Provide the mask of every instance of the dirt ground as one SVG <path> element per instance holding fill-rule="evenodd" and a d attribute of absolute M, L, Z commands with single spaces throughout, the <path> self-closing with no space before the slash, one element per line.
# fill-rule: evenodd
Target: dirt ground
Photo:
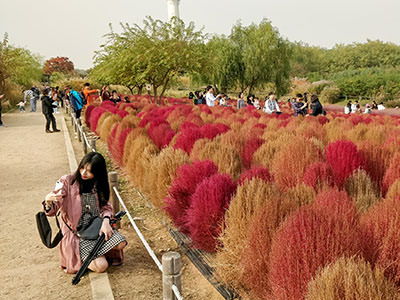
<path fill-rule="evenodd" d="M 32 113 L 16 113 L 3 114 L 3 121 L 8 127 L 0 127 L 0 254 L 1 258 L 0 263 L 0 299 L 90 299 L 91 295 L 89 280 L 85 277 L 79 286 L 75 287 L 71 285 L 72 276 L 64 273 L 59 267 L 59 259 L 58 248 L 49 250 L 42 244 L 36 226 L 35 215 L 41 208 L 41 204 L 46 194 L 50 192 L 59 177 L 69 172 L 63 132 L 58 133 L 46 134 L 44 130 L 44 117 L 40 112 Z M 57 117 L 58 126 L 61 127 L 61 113 Z"/>
<path fill-rule="evenodd" d="M 37 232 L 34 215 L 41 209 L 41 203 L 47 193 L 51 191 L 57 179 L 63 175 L 69 173 L 69 168 L 63 132 L 48 134 L 44 133 L 44 116 L 39 112 L 33 113 L 8 113 L 3 115 L 3 121 L 8 127 L 0 127 L 0 252 L 1 257 L 0 264 L 0 299 L 91 299 L 90 283 L 86 275 L 77 287 L 71 285 L 72 275 L 66 274 L 59 268 L 59 248 L 47 249 L 43 245 Z M 109 275 L 115 299 L 132 299 L 145 300 L 162 299 L 162 289 L 161 274 L 125 217 L 121 231 L 126 236 L 129 243 L 125 252 L 125 262 L 123 266 L 109 268 Z M 165 251 L 180 250 L 161 222 L 163 217 L 162 213 L 149 207 L 146 203 L 122 177 L 120 188 L 133 216 L 138 219 L 138 225 L 159 259 Z M 184 299 L 223 299 L 218 293 L 201 275 L 187 258 L 183 256 L 183 269 L 182 282 Z M 71 136 L 78 161 L 82 156 L 81 146 L 72 132 Z M 58 127 L 61 128 L 61 119 L 65 115 L 56 115 Z M 53 230 L 57 229 L 53 223 Z"/>

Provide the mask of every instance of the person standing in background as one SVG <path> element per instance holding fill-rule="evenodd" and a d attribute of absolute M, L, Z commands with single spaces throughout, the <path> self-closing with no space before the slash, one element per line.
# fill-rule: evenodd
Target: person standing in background
<path fill-rule="evenodd" d="M 99 94 L 101 90 L 97 89 L 90 90 L 90 83 L 86 83 L 84 84 L 83 93 L 86 100 L 86 105 L 84 106 L 88 106 L 91 105 L 93 101 L 92 100 L 90 96 L 94 94 Z"/>
<path fill-rule="evenodd" d="M 42 99 L 42 112 L 44 115 L 46 119 L 45 132 L 47 133 L 58 132 L 61 130 L 57 129 L 55 117 L 54 118 L 53 112 L 55 105 L 53 99 L 46 95 L 50 94 L 49 93 L 48 89 L 45 89 L 43 93 Z M 50 123 L 51 123 L 53 131 L 50 130 Z"/>
<path fill-rule="evenodd" d="M 32 88 L 25 91 L 24 94 L 24 101 L 25 103 L 28 99 L 30 103 L 30 112 L 36 112 L 36 98 L 35 98 L 33 90 L 34 90 L 34 87 L 32 87 Z"/>
<path fill-rule="evenodd" d="M 81 113 L 83 106 L 83 100 L 78 92 L 74 90 L 69 86 L 67 86 L 66 93 L 67 94 L 69 95 L 69 101 L 72 106 L 75 113 L 77 119 L 79 120 L 81 115 Z"/>

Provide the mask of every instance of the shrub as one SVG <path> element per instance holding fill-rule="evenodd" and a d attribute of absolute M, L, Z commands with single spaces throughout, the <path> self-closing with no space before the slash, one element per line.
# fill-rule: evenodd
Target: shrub
<path fill-rule="evenodd" d="M 112 115 L 107 116 L 102 123 L 100 128 L 99 131 L 99 135 L 102 141 L 106 143 L 107 139 L 111 132 L 115 124 L 121 121 L 121 120 L 120 116 L 112 114 Z"/>
<path fill-rule="evenodd" d="M 205 161 L 198 161 L 191 164 L 185 164 L 177 169 L 176 175 L 170 188 L 169 187 L 168 195 L 165 199 L 165 206 L 164 208 L 173 221 L 176 227 L 178 227 L 181 232 L 186 233 L 190 233 L 186 225 L 186 211 L 190 205 L 190 197 L 195 191 L 197 186 L 206 178 L 210 177 L 218 172 L 218 168 L 212 161 L 207 160 Z"/>
<path fill-rule="evenodd" d="M 131 133 L 129 134 L 124 147 L 124 165 L 131 179 L 139 188 L 143 189 L 144 187 L 143 182 L 145 182 L 145 177 L 148 172 L 148 166 L 146 163 L 155 155 L 159 152 L 158 148 L 154 144 L 150 138 L 145 135 L 140 134 L 135 138 L 132 137 L 133 142 L 129 145 L 130 137 L 134 135 L 137 131 L 141 129 L 137 128 L 137 130 L 133 129 Z"/>
<path fill-rule="evenodd" d="M 390 154 L 387 150 L 382 148 L 378 143 L 374 142 L 376 139 L 370 140 L 368 137 L 368 140 L 359 144 L 359 149 L 360 153 L 365 161 L 365 169 L 371 178 L 376 184 L 379 189 L 382 189 L 383 178 L 387 169 L 389 165 Z"/>
<path fill-rule="evenodd" d="M 192 127 L 182 128 L 177 138 L 176 142 L 174 146 L 175 149 L 181 149 L 187 153 L 189 156 L 191 152 L 194 145 L 196 141 L 202 138 L 203 138 L 203 136 L 198 126 L 190 126 Z"/>
<path fill-rule="evenodd" d="M 386 195 L 386 199 L 395 199 L 399 197 L 400 197 L 400 179 L 397 179 L 389 188 L 389 189 Z"/>
<path fill-rule="evenodd" d="M 361 249 L 361 238 L 356 210 L 344 193 L 329 191 L 319 195 L 316 202 L 311 206 L 307 206 L 302 208 L 285 222 L 276 234 L 272 243 L 270 261 L 270 274 L 269 281 L 272 289 L 273 299 L 293 299 L 297 300 L 304 299 L 308 282 L 312 279 L 319 269 L 334 261 L 341 256 L 348 257 L 359 254 Z"/>
<path fill-rule="evenodd" d="M 325 267 L 308 285 L 306 300 L 335 300 L 339 299 L 344 300 L 372 299 L 381 300 L 385 300 L 400 299 L 400 296 L 394 283 L 386 279 L 382 269 L 378 268 L 372 268 L 370 264 L 359 258 L 340 258 L 334 263 Z"/>
<path fill-rule="evenodd" d="M 173 137 L 174 137 L 175 133 L 167 122 L 163 121 L 165 122 L 163 122 L 159 124 L 151 123 L 151 124 L 148 130 L 148 134 L 155 144 L 159 149 L 163 149 L 164 147 L 168 146 Z"/>
<path fill-rule="evenodd" d="M 312 187 L 306 185 L 301 183 L 302 184 L 299 184 L 294 187 L 287 189 L 283 194 L 283 198 L 286 203 L 293 203 L 297 205 L 299 207 L 310 204 L 314 203 L 316 199 L 316 193 Z"/>
<path fill-rule="evenodd" d="M 248 169 L 251 168 L 252 161 L 253 159 L 253 155 L 258 149 L 265 141 L 263 139 L 259 138 L 250 138 L 245 143 L 243 151 L 241 152 L 241 156 L 243 164 L 244 167 Z"/>
<path fill-rule="evenodd" d="M 272 163 L 271 171 L 278 186 L 282 189 L 293 187 L 300 183 L 308 166 L 313 163 L 319 161 L 321 158 L 321 154 L 318 148 L 313 144 L 301 137 L 295 137 L 282 146 L 280 150 L 276 155 Z"/>
<path fill-rule="evenodd" d="M 147 136 L 145 130 L 142 128 L 134 128 L 129 134 L 126 139 L 123 151 L 123 161 L 122 161 L 124 166 L 126 165 L 132 148 L 138 146 L 138 147 L 142 144 L 143 148 L 142 150 L 149 144 L 151 144 L 155 146 L 151 139 Z M 139 144 L 137 145 L 133 145 L 137 143 Z"/>
<path fill-rule="evenodd" d="M 326 86 L 322 91 L 320 97 L 322 101 L 328 103 L 333 104 L 339 101 L 341 94 L 341 93 L 340 89 L 336 86 Z"/>
<path fill-rule="evenodd" d="M 240 266 L 241 270 L 239 278 L 242 281 L 245 288 L 250 291 L 251 299 L 270 299 L 271 288 L 269 283 L 270 261 L 270 255 L 273 236 L 274 236 L 281 223 L 294 211 L 299 207 L 299 203 L 286 197 L 281 197 L 279 193 L 275 193 L 265 201 L 263 206 L 259 209 L 254 217 L 250 220 L 245 245 L 240 261 Z"/>
<path fill-rule="evenodd" d="M 399 254 L 400 250 L 400 198 L 395 199 L 386 199 L 382 202 L 378 203 L 367 212 L 362 218 L 361 223 L 364 239 L 364 246 L 367 258 L 372 264 L 381 266 L 384 270 L 386 277 L 396 282 L 399 287 L 400 283 L 400 258 Z"/>
<path fill-rule="evenodd" d="M 400 153 L 395 156 L 394 156 L 390 162 L 390 164 L 384 176 L 383 183 L 383 195 L 384 193 L 385 195 L 389 188 L 394 182 L 396 180 L 400 178 Z"/>
<path fill-rule="evenodd" d="M 187 212 L 187 223 L 194 246 L 200 249 L 211 252 L 215 251 L 218 241 L 217 239 L 221 231 L 221 228 L 225 212 L 229 205 L 230 200 L 236 189 L 236 185 L 228 175 L 215 174 L 215 175 L 205 179 L 198 185 L 194 194 L 192 195 L 190 200 L 191 204 Z"/>
<path fill-rule="evenodd" d="M 287 133 L 287 132 L 279 134 L 280 133 L 270 133 L 267 129 L 266 133 L 273 134 L 275 135 L 275 137 L 271 137 L 265 134 L 264 133 L 263 138 L 267 141 L 263 145 L 259 147 L 253 155 L 253 164 L 262 166 L 270 169 L 276 153 L 278 153 L 283 146 L 295 136 L 291 133 Z"/>
<path fill-rule="evenodd" d="M 113 143 L 111 148 L 109 147 L 110 150 L 116 163 L 121 167 L 123 167 L 124 148 L 128 135 L 132 132 L 133 128 L 127 128 L 122 131 L 121 132 Z"/>
<path fill-rule="evenodd" d="M 354 199 L 356 207 L 360 213 L 365 212 L 368 208 L 376 203 L 379 199 L 376 188 L 373 183 L 371 179 L 364 170 L 357 170 L 345 181 L 345 189 L 347 192 L 348 196 Z"/>
<path fill-rule="evenodd" d="M 335 181 L 333 171 L 331 167 L 327 164 L 323 162 L 315 162 L 307 167 L 303 177 L 303 182 L 307 185 L 313 187 L 315 191 L 318 191 L 328 187 L 332 187 L 335 185 Z"/>
<path fill-rule="evenodd" d="M 146 190 L 150 197 L 150 200 L 156 207 L 161 208 L 164 206 L 164 200 L 167 195 L 168 190 L 172 182 L 176 175 L 176 170 L 181 166 L 189 161 L 189 158 L 185 152 L 179 149 L 175 150 L 171 147 L 166 147 L 158 155 L 153 157 L 150 161 L 149 167 L 146 171 Z"/>
<path fill-rule="evenodd" d="M 191 155 L 191 161 L 200 160 L 210 160 L 214 162 L 218 167 L 220 173 L 225 173 L 230 174 L 233 179 L 237 179 L 240 175 L 242 168 L 242 164 L 240 156 L 235 148 L 221 143 L 215 140 L 211 141 L 207 140 L 200 140 L 196 143 Z M 195 147 L 197 149 L 195 152 Z"/>
<path fill-rule="evenodd" d="M 364 168 L 364 161 L 355 144 L 349 141 L 340 140 L 329 144 L 327 146 L 325 149 L 326 160 L 332 169 L 338 186 L 342 187 L 345 181 L 353 172 L 355 170 L 359 168 Z"/>
<path fill-rule="evenodd" d="M 271 198 L 275 197 L 279 192 L 275 186 L 259 178 L 254 178 L 249 181 L 245 181 L 242 185 L 238 187 L 236 194 L 232 199 L 228 210 L 225 215 L 225 226 L 222 231 L 220 241 L 223 246 L 218 250 L 216 260 L 216 268 L 217 272 L 221 278 L 228 286 L 232 286 L 237 288 L 241 286 L 241 278 L 239 275 L 241 272 L 241 267 L 239 264 L 242 253 L 246 245 L 246 241 L 249 223 L 256 213 L 268 202 L 272 201 Z"/>
<path fill-rule="evenodd" d="M 241 185 L 247 180 L 249 181 L 253 179 L 254 178 L 259 178 L 265 181 L 265 182 L 269 182 L 273 181 L 273 177 L 272 176 L 267 168 L 259 167 L 255 166 L 257 167 L 254 167 L 249 170 L 245 170 L 242 172 L 238 181 L 238 184 Z"/>

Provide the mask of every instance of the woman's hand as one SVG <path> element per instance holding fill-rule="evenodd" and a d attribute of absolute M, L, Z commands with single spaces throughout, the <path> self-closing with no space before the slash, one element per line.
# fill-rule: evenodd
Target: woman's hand
<path fill-rule="evenodd" d="M 60 201 L 65 194 L 61 193 L 60 195 L 59 193 L 61 189 L 59 189 L 52 192 L 47 195 L 46 195 L 45 199 L 45 203 L 47 206 L 51 206 L 53 203 L 54 202 Z"/>
<path fill-rule="evenodd" d="M 113 234 L 113 230 L 110 224 L 110 219 L 108 218 L 104 218 L 103 221 L 102 226 L 99 232 L 99 234 L 100 236 L 103 232 L 105 235 L 105 240 L 107 241 Z"/>

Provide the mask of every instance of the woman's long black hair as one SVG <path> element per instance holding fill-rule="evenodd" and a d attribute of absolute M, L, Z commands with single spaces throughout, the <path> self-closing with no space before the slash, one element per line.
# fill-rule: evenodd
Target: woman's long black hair
<path fill-rule="evenodd" d="M 98 196 L 100 207 L 102 207 L 107 204 L 110 194 L 107 169 L 106 168 L 106 163 L 104 157 L 100 153 L 94 152 L 90 152 L 84 156 L 79 165 L 78 168 L 72 177 L 72 185 L 76 181 L 79 186 L 80 193 L 82 193 L 84 182 L 81 176 L 80 170 L 86 166 L 86 165 L 90 165 L 91 169 L 91 172 L 94 176 L 93 180 Z"/>

